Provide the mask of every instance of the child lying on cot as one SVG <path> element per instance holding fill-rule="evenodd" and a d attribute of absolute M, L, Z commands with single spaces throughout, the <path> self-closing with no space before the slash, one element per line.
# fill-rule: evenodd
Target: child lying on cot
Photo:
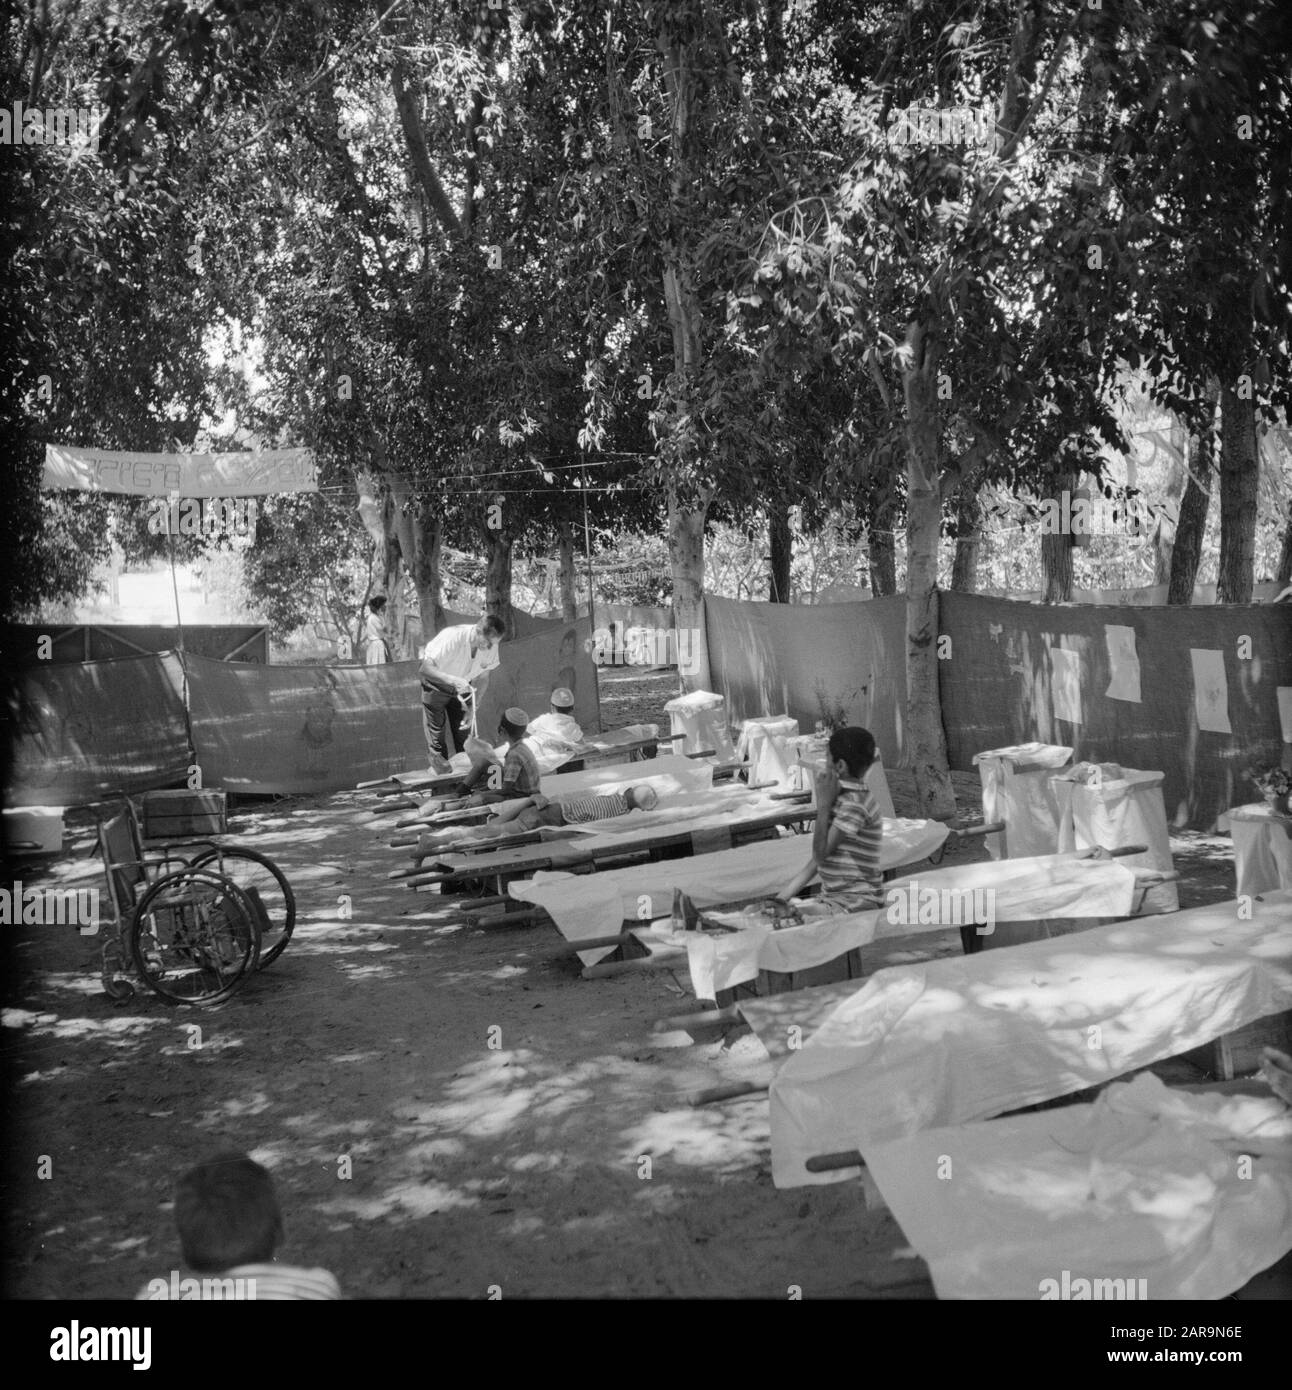
<path fill-rule="evenodd" d="M 505 836 L 520 831 L 529 831 L 544 826 L 562 826 L 588 823 L 626 814 L 633 809 L 652 810 L 658 805 L 658 793 L 650 786 L 631 786 L 623 791 L 606 795 L 589 795 L 570 798 L 563 802 L 550 800 L 541 795 L 509 800 L 482 826 L 446 827 L 444 831 L 423 833 L 412 855 L 417 864 L 430 855 L 449 848 Z"/>
<path fill-rule="evenodd" d="M 822 890 L 820 897 L 794 906 L 809 916 L 862 911 L 884 905 L 880 856 L 883 814 L 863 778 L 876 757 L 875 741 L 870 731 L 854 726 L 836 730 L 827 742 L 830 766 L 816 777 L 816 815 L 811 859 L 793 881 L 777 895 L 778 902 L 787 903 L 819 874 Z"/>

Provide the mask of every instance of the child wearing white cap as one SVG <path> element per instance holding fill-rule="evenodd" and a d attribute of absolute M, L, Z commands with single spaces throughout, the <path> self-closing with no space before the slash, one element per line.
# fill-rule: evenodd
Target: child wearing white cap
<path fill-rule="evenodd" d="M 463 805 L 480 805 L 536 796 L 540 793 L 541 772 L 527 739 L 528 717 L 523 709 L 511 707 L 504 712 L 498 727 L 499 736 L 508 742 L 508 747 L 502 763 L 500 785 L 475 790 L 487 776 L 492 764 L 489 759 L 476 754 L 472 754 L 472 764 L 459 789 L 466 800 Z"/>
<path fill-rule="evenodd" d="M 573 715 L 574 695 L 568 688 L 559 687 L 550 694 L 550 711 L 530 722 L 527 737 L 533 748 L 541 769 L 552 772 L 577 755 L 584 742 L 583 730 Z"/>

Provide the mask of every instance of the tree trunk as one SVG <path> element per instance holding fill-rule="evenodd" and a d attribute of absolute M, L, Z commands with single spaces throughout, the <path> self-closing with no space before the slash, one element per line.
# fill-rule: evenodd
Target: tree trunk
<path fill-rule="evenodd" d="M 386 623 L 388 632 L 396 638 L 401 629 L 403 616 L 402 551 L 399 538 L 399 512 L 389 476 L 363 470 L 356 470 L 355 477 L 359 512 L 365 528 L 377 549 L 377 558 L 381 576 L 377 587 L 387 595 Z M 361 631 L 363 615 L 359 614 L 359 627 Z"/>
<path fill-rule="evenodd" d="M 1161 503 L 1156 509 L 1157 515 L 1153 533 L 1154 557 L 1154 585 L 1169 585 L 1173 547 L 1187 473 L 1182 465 L 1186 434 L 1179 419 L 1172 421 L 1166 485 Z M 1170 511 L 1175 513 L 1175 522 L 1171 518 Z"/>
<path fill-rule="evenodd" d="M 895 539 L 893 529 L 897 513 L 897 500 L 891 488 L 875 507 L 868 530 L 868 557 L 871 589 L 874 597 L 886 597 L 896 593 Z"/>
<path fill-rule="evenodd" d="M 1172 550 L 1167 603 L 1179 606 L 1191 606 L 1200 562 L 1212 487 L 1214 446 L 1214 414 L 1219 386 L 1214 382 L 1209 383 L 1205 398 L 1205 422 L 1199 433 L 1189 435 L 1186 458 L 1186 479 Z"/>
<path fill-rule="evenodd" d="M 417 184 L 442 227 L 455 239 L 462 236 L 462 226 L 432 164 L 415 96 L 407 88 L 408 73 L 403 59 L 397 56 L 393 61 L 391 73 L 392 90 Z"/>
<path fill-rule="evenodd" d="M 770 548 L 768 586 L 770 602 L 786 604 L 790 602 L 791 571 L 793 550 L 793 537 L 790 525 L 787 506 L 777 503 L 769 508 L 769 534 Z"/>
<path fill-rule="evenodd" d="M 423 645 L 445 626 L 446 618 L 442 598 L 441 558 L 443 519 L 428 501 L 424 501 L 408 519 L 413 556 L 410 572 L 419 603 Z"/>
<path fill-rule="evenodd" d="M 951 585 L 952 590 L 965 593 L 976 593 L 977 567 L 982 530 L 982 511 L 976 479 L 963 479 L 957 491 L 956 522 L 957 531 Z"/>
<path fill-rule="evenodd" d="M 575 553 L 572 533 L 568 522 L 561 522 L 558 536 L 559 558 L 559 586 L 562 617 L 565 622 L 573 622 L 577 619 Z"/>
<path fill-rule="evenodd" d="M 407 479 L 392 475 L 390 482 L 393 504 L 393 521 L 406 568 L 418 598 L 422 647 L 445 625 L 441 578 L 442 518 L 429 500 L 416 497 Z M 401 587 L 398 614 L 388 622 L 389 631 L 400 645 L 399 657 L 412 657 L 419 653 L 415 650 L 405 650 L 399 636 L 406 627 Z M 390 600 L 393 606 L 396 597 L 392 594 Z"/>
<path fill-rule="evenodd" d="M 1253 589 L 1259 465 L 1254 402 L 1250 397 L 1242 398 L 1230 383 L 1222 391 L 1221 412 L 1220 481 L 1220 552 L 1216 603 L 1251 603 Z"/>
<path fill-rule="evenodd" d="M 945 820 L 954 816 L 956 807 L 941 716 L 938 659 L 938 631 L 939 603 L 937 570 L 942 508 L 939 481 L 939 423 L 936 393 L 936 363 L 931 352 L 921 362 L 922 331 L 915 327 L 908 336 L 914 349 L 914 365 L 903 374 L 907 421 L 907 569 L 906 592 L 907 753 L 913 766 L 920 817 Z"/>
<path fill-rule="evenodd" d="M 1290 503 L 1287 522 L 1283 536 L 1281 549 L 1274 580 L 1279 584 L 1285 586 L 1292 582 L 1292 503 Z"/>
<path fill-rule="evenodd" d="M 1073 538 L 1071 534 L 1043 530 L 1041 537 L 1041 559 L 1044 582 L 1042 602 L 1049 604 L 1070 602 L 1072 598 L 1074 566 L 1073 561 Z M 1078 475 L 1074 472 L 1056 472 L 1051 473 L 1046 498 L 1061 506 L 1064 491 L 1071 496 L 1076 490 Z"/>
<path fill-rule="evenodd" d="M 511 618 L 512 576 L 512 535 L 505 529 L 486 531 L 487 541 L 485 592 L 485 612 L 500 618 L 506 626 L 506 636 L 514 636 Z"/>
<path fill-rule="evenodd" d="M 697 509 L 685 509 L 678 504 L 675 492 L 670 488 L 668 500 L 668 540 L 673 582 L 673 619 L 676 632 L 679 672 L 684 691 L 709 690 L 710 674 L 703 614 L 704 538 L 707 504 Z"/>
<path fill-rule="evenodd" d="M 673 580 L 673 613 L 681 684 L 684 690 L 709 689 L 710 676 L 703 613 L 704 548 L 705 520 L 711 493 L 702 490 L 695 504 L 682 506 L 675 481 L 670 480 L 667 488 L 669 549 Z M 661 7 L 655 45 L 663 62 L 663 80 L 670 111 L 669 142 L 673 168 L 670 201 L 666 214 L 679 229 L 686 224 L 680 206 L 689 195 L 690 123 L 698 87 L 691 70 L 694 34 L 683 35 L 687 14 Z M 673 375 L 681 387 L 674 390 L 673 413 L 680 430 L 688 414 L 688 399 L 701 364 L 702 313 L 685 265 L 687 247 L 670 242 L 661 269 L 663 297 L 671 331 Z"/>

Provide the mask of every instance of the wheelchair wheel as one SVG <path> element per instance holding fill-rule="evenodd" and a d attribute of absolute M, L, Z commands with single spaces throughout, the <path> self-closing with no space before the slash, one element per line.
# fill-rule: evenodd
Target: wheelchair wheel
<path fill-rule="evenodd" d="M 264 969 L 279 957 L 286 948 L 294 928 L 296 909 L 294 894 L 285 875 L 272 860 L 256 851 L 238 846 L 210 848 L 190 860 L 191 868 L 207 868 L 234 882 L 257 904 L 263 908 L 264 918 L 261 922 L 262 946 L 258 969 Z"/>
<path fill-rule="evenodd" d="M 104 990 L 110 999 L 119 1003 L 126 1002 L 135 995 L 134 985 L 127 979 L 122 977 L 126 974 L 126 953 L 119 938 L 114 931 L 112 937 L 104 946 L 102 952 L 101 979 Z"/>
<path fill-rule="evenodd" d="M 214 1004 L 232 996 L 246 974 L 256 968 L 260 946 L 260 928 L 253 904 L 240 887 L 212 872 L 189 867 L 161 878 L 146 890 L 135 911 L 131 932 L 131 952 L 139 976 L 153 991 L 171 1003 Z"/>

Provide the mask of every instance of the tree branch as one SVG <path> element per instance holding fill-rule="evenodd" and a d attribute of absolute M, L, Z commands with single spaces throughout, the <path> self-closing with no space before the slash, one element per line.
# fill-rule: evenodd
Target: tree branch
<path fill-rule="evenodd" d="M 413 98 L 406 85 L 407 70 L 402 58 L 396 55 L 392 66 L 391 81 L 396 104 L 419 186 L 444 229 L 457 239 L 463 236 L 462 226 L 432 165 L 422 123 Z"/>

